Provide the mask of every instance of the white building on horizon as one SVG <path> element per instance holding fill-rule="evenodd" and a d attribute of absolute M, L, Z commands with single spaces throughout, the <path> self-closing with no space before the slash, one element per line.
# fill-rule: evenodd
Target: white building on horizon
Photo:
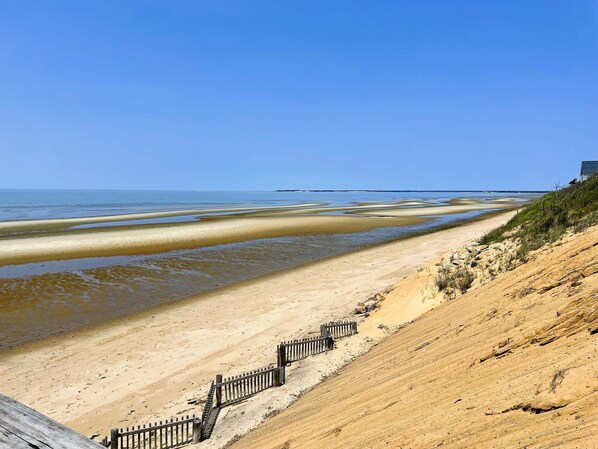
<path fill-rule="evenodd" d="M 582 161 L 581 164 L 580 176 L 579 181 L 583 181 L 587 180 L 590 176 L 596 173 L 598 173 L 598 161 Z"/>

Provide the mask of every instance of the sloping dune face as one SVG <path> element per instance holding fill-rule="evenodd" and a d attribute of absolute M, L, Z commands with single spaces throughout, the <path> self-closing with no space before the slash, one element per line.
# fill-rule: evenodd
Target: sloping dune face
<path fill-rule="evenodd" d="M 466 294 L 461 298 L 441 305 L 387 339 L 341 371 L 339 375 L 324 382 L 287 409 L 236 443 L 235 448 L 426 448 L 495 448 L 598 447 L 598 273 L 598 228 L 594 227 L 536 253 L 529 262 Z"/>

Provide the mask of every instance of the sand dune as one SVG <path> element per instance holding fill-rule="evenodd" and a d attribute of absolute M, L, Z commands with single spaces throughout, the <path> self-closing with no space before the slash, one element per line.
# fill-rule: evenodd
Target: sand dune
<path fill-rule="evenodd" d="M 596 354 L 598 346 L 598 226 L 535 253 L 529 262 L 466 294 L 461 298 L 438 306 L 381 343 L 301 398 L 286 410 L 240 440 L 232 447 L 245 449 L 304 448 L 433 448 L 587 448 L 598 447 L 598 362 Z M 370 319 L 383 325 L 397 319 L 396 305 L 412 292 L 419 273 L 396 286 Z"/>

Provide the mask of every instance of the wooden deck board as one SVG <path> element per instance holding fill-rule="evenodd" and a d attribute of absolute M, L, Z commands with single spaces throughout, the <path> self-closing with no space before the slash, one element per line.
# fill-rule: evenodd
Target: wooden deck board
<path fill-rule="evenodd" d="M 34 448 L 45 449 L 101 449 L 103 447 L 71 429 L 20 403 L 0 393 L 0 449 L 30 449 Z"/>

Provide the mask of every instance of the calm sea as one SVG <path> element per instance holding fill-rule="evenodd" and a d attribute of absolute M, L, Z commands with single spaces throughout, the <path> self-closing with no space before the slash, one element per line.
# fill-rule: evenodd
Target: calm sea
<path fill-rule="evenodd" d="M 506 193 L 460 192 L 304 192 L 242 191 L 147 191 L 125 190 L 0 190 L 0 221 L 78 217 L 132 213 L 211 208 L 275 206 L 302 203 L 325 203 L 333 205 L 349 205 L 362 202 L 382 202 L 406 199 L 423 199 L 436 202 L 464 196 L 484 198 L 505 196 Z"/>

